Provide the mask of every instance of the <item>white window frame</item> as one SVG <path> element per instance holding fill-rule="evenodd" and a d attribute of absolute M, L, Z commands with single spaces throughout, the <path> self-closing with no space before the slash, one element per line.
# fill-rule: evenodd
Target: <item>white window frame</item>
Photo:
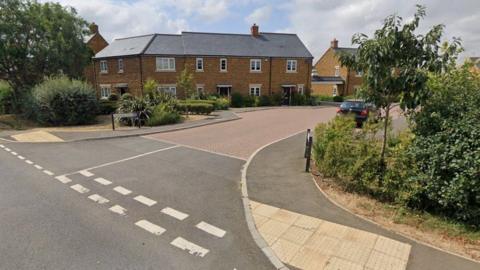
<path fill-rule="evenodd" d="M 108 72 L 108 64 L 107 60 L 101 60 L 100 63 L 100 73 L 105 74 L 109 73 Z"/>
<path fill-rule="evenodd" d="M 261 72 L 261 65 L 262 63 L 261 59 L 250 59 L 250 72 L 254 73 L 257 72 L 255 73 Z"/>
<path fill-rule="evenodd" d="M 121 58 L 120 57 L 117 61 L 118 74 L 119 73 L 123 73 L 124 71 L 124 60 Z"/>
<path fill-rule="evenodd" d="M 304 93 L 304 84 L 298 84 L 297 87 L 297 91 L 298 93 L 303 95 Z"/>
<path fill-rule="evenodd" d="M 159 93 L 163 93 L 170 94 L 175 97 L 176 97 L 177 93 L 176 90 L 176 85 L 174 84 L 161 84 L 157 86 L 157 90 Z"/>
<path fill-rule="evenodd" d="M 219 68 L 220 72 L 227 72 L 228 70 L 228 63 L 227 58 L 220 58 L 219 64 Z M 226 68 L 222 69 L 222 62 L 225 61 L 225 67 Z"/>
<path fill-rule="evenodd" d="M 298 64 L 297 60 L 289 59 L 287 59 L 286 64 L 286 72 L 289 73 L 296 73 L 298 68 Z"/>
<path fill-rule="evenodd" d="M 100 87 L 100 99 L 108 99 L 110 97 L 111 93 L 111 85 L 109 84 L 101 84 Z"/>
<path fill-rule="evenodd" d="M 252 96 L 261 96 L 261 84 L 250 84 L 249 87 L 249 95 Z"/>
<path fill-rule="evenodd" d="M 201 93 L 205 93 L 204 88 L 204 84 L 196 84 L 197 95 L 200 96 Z"/>
<path fill-rule="evenodd" d="M 203 72 L 204 70 L 204 62 L 203 58 L 196 58 L 196 71 L 199 72 Z M 199 70 L 199 63 L 201 64 L 201 68 Z"/>
<path fill-rule="evenodd" d="M 334 75 L 335 77 L 339 77 L 340 75 L 340 67 L 339 66 L 335 66 L 335 71 Z"/>
<path fill-rule="evenodd" d="M 159 72 L 174 72 L 175 70 L 175 58 L 167 57 L 156 57 L 156 71 Z"/>
<path fill-rule="evenodd" d="M 334 85 L 332 91 L 332 96 L 337 96 L 338 94 L 338 89 L 337 85 Z"/>

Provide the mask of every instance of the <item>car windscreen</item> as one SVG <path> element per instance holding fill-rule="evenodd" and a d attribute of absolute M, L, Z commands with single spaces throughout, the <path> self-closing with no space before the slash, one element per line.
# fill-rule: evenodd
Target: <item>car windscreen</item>
<path fill-rule="evenodd" d="M 344 102 L 339 106 L 343 109 L 364 109 L 366 108 L 366 104 L 363 102 L 359 102 L 347 101 L 349 102 Z"/>

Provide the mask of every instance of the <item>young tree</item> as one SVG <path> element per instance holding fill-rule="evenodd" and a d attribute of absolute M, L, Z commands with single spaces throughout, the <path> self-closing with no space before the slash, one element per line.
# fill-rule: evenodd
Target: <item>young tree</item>
<path fill-rule="evenodd" d="M 145 95 L 149 95 L 153 94 L 157 91 L 158 85 L 158 84 L 155 80 L 148 78 L 150 79 L 147 79 L 144 85 L 144 93 Z"/>
<path fill-rule="evenodd" d="M 18 104 L 19 99 L 34 85 L 42 81 L 44 77 L 61 73 L 70 77 L 78 78 L 82 76 L 83 70 L 90 60 L 92 53 L 84 42 L 85 36 L 89 33 L 87 22 L 78 16 L 74 8 L 66 8 L 57 3 L 38 3 L 37 1 L 17 0 L 2 1 L 0 3 L 0 74 L 4 75 L 13 89 L 13 95 L 14 103 Z"/>
<path fill-rule="evenodd" d="M 177 86 L 180 90 L 184 91 L 186 99 L 191 98 L 195 98 L 196 94 L 194 85 L 193 81 L 194 77 L 193 74 L 188 71 L 186 67 L 181 73 L 177 79 Z"/>
<path fill-rule="evenodd" d="M 405 111 L 411 111 L 421 104 L 430 95 L 426 85 L 429 73 L 440 73 L 454 66 L 458 54 L 461 50 L 460 40 L 455 38 L 451 44 L 445 43 L 441 45 L 441 38 L 443 33 L 444 25 L 434 25 L 425 35 L 416 34 L 420 21 L 426 14 L 426 8 L 417 4 L 417 10 L 412 21 L 404 23 L 402 17 L 391 15 L 385 19 L 383 27 L 375 31 L 373 39 L 362 33 L 353 35 L 352 43 L 359 46 L 356 55 L 342 53 L 339 57 L 342 64 L 352 69 L 364 71 L 362 95 L 367 102 L 371 102 L 384 111 L 383 120 L 383 143 L 381 153 L 381 168 L 385 167 L 384 161 L 390 112 L 393 103 L 399 100 L 401 108 Z"/>

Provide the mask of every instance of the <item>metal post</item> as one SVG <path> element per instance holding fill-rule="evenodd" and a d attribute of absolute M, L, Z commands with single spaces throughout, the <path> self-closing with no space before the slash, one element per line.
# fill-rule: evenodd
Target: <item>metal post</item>
<path fill-rule="evenodd" d="M 308 147 L 306 161 L 306 166 L 305 171 L 308 172 L 309 172 L 310 166 L 311 155 L 311 151 L 313 140 L 312 136 L 311 138 L 310 136 L 308 139 L 308 144 L 307 149 Z"/>
<path fill-rule="evenodd" d="M 114 131 L 115 131 L 114 116 L 114 114 L 111 114 L 112 129 Z"/>
<path fill-rule="evenodd" d="M 310 134 L 310 129 L 307 129 L 307 131 L 305 143 L 305 149 L 304 158 L 307 158 L 307 151 L 308 145 Z"/>

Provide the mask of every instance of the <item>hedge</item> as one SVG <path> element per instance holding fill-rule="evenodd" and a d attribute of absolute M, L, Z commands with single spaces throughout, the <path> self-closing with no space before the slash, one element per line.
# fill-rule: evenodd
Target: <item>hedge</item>
<path fill-rule="evenodd" d="M 176 105 L 176 109 L 181 112 L 185 113 L 202 114 L 207 114 L 207 115 L 214 111 L 214 107 L 212 104 L 206 103 L 199 103 L 181 102 Z"/>

